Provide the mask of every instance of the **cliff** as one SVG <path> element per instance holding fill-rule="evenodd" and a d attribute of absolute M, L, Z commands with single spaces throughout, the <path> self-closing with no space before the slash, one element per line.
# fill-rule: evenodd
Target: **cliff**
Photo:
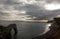
<path fill-rule="evenodd" d="M 50 28 L 50 30 L 44 34 L 33 38 L 31 39 L 60 39 L 60 25 L 59 25 L 55 22 L 53 23 L 52 24 L 49 28 Z"/>

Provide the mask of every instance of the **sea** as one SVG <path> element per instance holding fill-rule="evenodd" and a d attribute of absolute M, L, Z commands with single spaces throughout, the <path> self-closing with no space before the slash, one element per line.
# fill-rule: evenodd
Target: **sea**
<path fill-rule="evenodd" d="M 16 36 L 13 38 L 13 36 L 12 37 L 12 39 L 27 39 L 31 39 L 37 36 L 39 36 L 43 34 L 48 31 L 49 27 L 46 25 L 49 23 L 39 22 L 30 22 L 18 21 L 0 21 L 0 25 L 6 26 L 6 27 L 10 24 L 16 23 L 18 32 Z M 14 31 L 12 29 L 12 35 L 13 35 Z"/>

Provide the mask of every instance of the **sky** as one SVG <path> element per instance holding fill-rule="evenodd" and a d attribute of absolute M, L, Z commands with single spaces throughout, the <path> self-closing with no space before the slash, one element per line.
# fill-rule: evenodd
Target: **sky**
<path fill-rule="evenodd" d="M 60 14 L 60 2 L 59 4 L 60 0 L 0 0 L 0 20 L 20 20 L 21 22 L 21 20 L 34 19 L 49 19 L 49 20 L 53 18 L 55 16 Z"/>

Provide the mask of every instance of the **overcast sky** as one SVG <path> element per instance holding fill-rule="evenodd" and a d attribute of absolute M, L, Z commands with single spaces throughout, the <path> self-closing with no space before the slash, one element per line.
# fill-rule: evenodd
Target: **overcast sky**
<path fill-rule="evenodd" d="M 55 16 L 60 14 L 60 2 L 59 4 L 60 0 L 0 0 L 0 20 L 5 20 L 3 19 L 8 20 L 20 20 L 33 19 L 50 19 Z"/>

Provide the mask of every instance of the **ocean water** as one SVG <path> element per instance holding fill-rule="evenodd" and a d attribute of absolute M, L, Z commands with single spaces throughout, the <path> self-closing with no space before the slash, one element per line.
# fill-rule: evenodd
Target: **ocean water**
<path fill-rule="evenodd" d="M 33 22 L 28 22 L 16 21 L 0 21 L 0 25 L 8 26 L 9 24 L 16 23 L 18 31 L 17 36 L 13 39 L 32 39 L 32 38 L 37 36 L 41 34 L 46 31 L 46 27 L 48 27 L 46 25 L 47 23 Z M 13 31 L 12 30 L 12 32 L 13 32 Z M 12 36 L 12 38 L 13 38 L 13 37 Z"/>

